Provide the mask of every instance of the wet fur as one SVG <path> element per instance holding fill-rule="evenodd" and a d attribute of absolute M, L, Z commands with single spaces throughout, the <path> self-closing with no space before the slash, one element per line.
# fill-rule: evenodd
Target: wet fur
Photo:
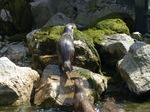
<path fill-rule="evenodd" d="M 64 33 L 60 38 L 57 44 L 57 52 L 59 60 L 60 69 L 62 69 L 64 71 L 71 71 L 73 70 L 72 65 L 73 58 L 75 50 L 74 48 L 73 37 L 73 27 L 71 24 L 70 26 L 66 26 L 64 32 Z"/>
<path fill-rule="evenodd" d="M 86 92 L 85 94 L 84 89 L 85 88 L 83 82 L 83 80 L 81 79 L 75 79 L 75 84 L 74 82 L 75 88 L 75 92 L 73 100 L 73 103 L 75 112 L 95 112 L 93 106 L 86 95 L 85 96 Z"/>

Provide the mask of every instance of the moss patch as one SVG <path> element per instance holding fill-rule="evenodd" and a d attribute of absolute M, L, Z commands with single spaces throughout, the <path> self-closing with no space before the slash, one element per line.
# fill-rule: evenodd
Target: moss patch
<path fill-rule="evenodd" d="M 96 24 L 95 27 L 92 28 L 84 31 L 83 32 L 87 35 L 89 36 L 87 37 L 93 39 L 94 43 L 100 43 L 104 41 L 105 40 L 105 36 L 109 36 L 113 34 L 120 33 L 124 33 L 129 35 L 130 34 L 129 31 L 128 26 L 127 28 L 126 23 L 122 22 L 124 21 L 120 19 L 108 19 L 101 21 Z"/>
<path fill-rule="evenodd" d="M 59 39 L 63 32 L 64 28 L 64 26 L 55 26 L 53 27 L 46 27 L 41 29 L 41 31 L 36 32 L 33 36 L 36 40 L 37 38 L 38 43 L 39 42 L 47 41 L 49 39 L 50 40 L 54 40 L 55 42 Z"/>
<path fill-rule="evenodd" d="M 105 30 L 109 30 L 113 31 L 117 33 L 124 33 L 129 35 L 130 34 L 129 31 L 128 27 L 127 27 L 125 22 L 123 20 L 119 19 L 108 19 L 101 21 L 97 23 L 96 28 L 98 29 Z"/>
<path fill-rule="evenodd" d="M 105 32 L 103 30 L 99 30 L 95 29 L 97 30 L 89 29 L 85 31 L 82 31 L 87 34 L 89 37 L 89 38 L 93 39 L 94 42 L 100 43 L 104 41 L 105 40 L 104 35 L 105 37 Z"/>

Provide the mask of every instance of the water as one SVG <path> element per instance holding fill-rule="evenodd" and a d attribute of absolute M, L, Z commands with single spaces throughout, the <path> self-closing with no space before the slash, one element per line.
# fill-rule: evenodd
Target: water
<path fill-rule="evenodd" d="M 150 112 L 150 101 L 136 102 L 129 100 L 120 100 L 122 101 L 117 101 L 117 106 L 121 107 L 127 111 L 128 112 Z M 58 108 L 52 108 L 48 110 L 41 109 L 33 106 L 27 106 L 24 105 L 20 106 L 11 106 L 7 107 L 9 106 L 0 107 L 0 112 L 73 112 L 71 111 L 65 111 L 61 110 Z M 100 112 L 99 109 L 99 108 L 101 104 L 102 103 L 97 103 L 99 104 L 95 104 L 96 109 L 95 107 L 96 112 Z"/>
<path fill-rule="evenodd" d="M 128 89 L 126 85 L 123 81 L 119 74 L 116 70 L 115 68 L 110 68 L 110 66 L 107 72 L 107 69 L 105 69 L 102 71 L 107 73 L 105 75 L 109 77 L 111 76 L 111 78 L 108 82 L 108 87 L 104 94 L 102 96 L 102 100 L 99 101 L 99 103 L 94 104 L 96 112 L 100 112 L 99 109 L 100 106 L 102 105 L 106 98 L 110 97 L 114 97 L 114 98 L 116 101 L 117 106 L 121 107 L 127 111 L 125 112 L 150 112 L 150 97 L 146 96 L 137 96 L 131 93 Z M 21 106 L 6 106 L 0 107 L 0 112 L 73 112 L 73 109 L 67 110 L 59 108 L 52 108 L 48 110 L 41 109 L 40 107 L 31 106 L 23 105 Z"/>

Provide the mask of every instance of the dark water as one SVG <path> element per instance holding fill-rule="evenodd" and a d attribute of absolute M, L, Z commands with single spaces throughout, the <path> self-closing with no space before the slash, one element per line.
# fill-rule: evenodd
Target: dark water
<path fill-rule="evenodd" d="M 117 101 L 117 105 L 120 107 L 121 107 L 127 111 L 128 112 L 150 112 L 150 101 L 136 102 L 128 100 L 123 100 L 121 101 Z M 26 106 L 25 105 L 16 107 L 14 106 L 8 107 L 4 106 L 6 107 L 0 107 L 0 112 L 73 112 L 71 111 L 64 111 L 56 108 L 52 108 L 48 110 L 41 109 L 33 106 Z M 95 104 L 95 107 L 98 107 L 94 109 L 97 110 L 94 112 L 100 112 L 99 110 L 99 106 L 102 104 Z"/>

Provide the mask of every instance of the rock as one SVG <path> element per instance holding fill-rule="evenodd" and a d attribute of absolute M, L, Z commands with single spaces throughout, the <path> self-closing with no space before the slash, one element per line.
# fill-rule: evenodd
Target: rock
<path fill-rule="evenodd" d="M 142 34 L 139 32 L 133 32 L 131 35 L 132 38 L 138 41 L 142 41 L 143 39 Z"/>
<path fill-rule="evenodd" d="M 3 42 L 2 50 L 1 48 L 0 51 L 0 56 L 4 56 L 8 58 L 13 61 L 13 62 L 19 66 L 25 66 L 23 67 L 28 66 L 28 67 L 30 66 L 31 68 L 31 59 L 29 55 L 30 53 L 29 54 L 29 49 L 24 45 L 25 44 L 21 42 L 19 43 L 10 43 L 10 44 L 7 42 Z"/>
<path fill-rule="evenodd" d="M 27 57 L 25 56 L 29 53 L 28 48 L 23 45 L 23 43 L 18 43 L 16 44 L 10 45 L 8 48 L 8 55 L 10 55 L 10 58 L 13 60 L 21 60 L 21 58 Z"/>
<path fill-rule="evenodd" d="M 102 60 L 107 64 L 113 66 L 115 66 L 119 60 L 123 58 L 126 54 L 128 52 L 129 48 L 134 42 L 134 40 L 129 36 L 125 34 L 115 34 L 111 36 L 106 36 L 106 40 L 104 42 L 100 43 L 98 43 L 96 49 L 97 47 L 97 49 L 100 54 L 101 60 Z"/>
<path fill-rule="evenodd" d="M 114 98 L 107 98 L 105 103 L 104 101 L 104 103 L 100 109 L 100 112 L 127 112 L 125 110 L 121 108 L 116 105 L 116 102 Z"/>
<path fill-rule="evenodd" d="M 27 38 L 29 49 L 32 54 L 33 62 L 35 67 L 43 70 L 48 64 L 58 64 L 58 59 L 56 56 L 56 44 L 58 40 L 63 32 L 64 28 L 64 26 L 55 26 L 53 27 L 45 27 L 40 30 L 37 30 L 33 31 L 27 35 Z M 85 68 L 87 68 L 92 71 L 97 72 L 101 65 L 100 66 L 100 61 L 99 56 L 94 46 L 92 39 L 87 38 L 87 36 L 83 33 L 78 30 L 75 30 L 74 33 L 75 54 L 74 59 L 73 65 L 79 66 Z M 56 60 L 55 62 L 53 61 Z"/>
<path fill-rule="evenodd" d="M 0 12 L 0 17 L 3 21 L 8 22 L 12 22 L 12 18 L 9 11 L 5 9 L 1 9 Z"/>
<path fill-rule="evenodd" d="M 33 19 L 34 23 L 33 26 L 35 29 L 43 27 L 48 21 L 52 16 L 54 14 L 54 10 L 52 9 L 56 6 L 54 4 L 53 6 L 51 0 L 37 0 L 35 1 L 30 3 L 33 15 Z"/>
<path fill-rule="evenodd" d="M 0 60 L 0 100 L 0 105 L 14 105 L 29 104 L 31 99 L 30 99 L 33 88 L 36 81 L 38 81 L 39 77 L 39 75 L 36 71 L 31 69 L 32 68 L 26 67 L 21 67 L 17 66 L 7 58 L 5 57 L 1 57 Z"/>
<path fill-rule="evenodd" d="M 13 2 L 5 0 L 3 0 L 2 2 L 1 0 L 1 5 L 2 11 L 1 9 L 1 14 L 3 14 L 3 20 L 5 21 L 0 21 L 1 26 L 0 28 L 0 32 L 1 30 L 3 34 L 9 34 L 11 35 L 16 33 L 17 32 L 22 33 L 29 32 L 31 30 L 32 24 L 32 20 L 31 7 L 29 3 L 28 4 L 27 0 L 14 0 Z M 3 10 L 4 8 L 5 10 L 5 11 Z M 7 23 L 6 21 L 7 19 Z"/>
<path fill-rule="evenodd" d="M 94 42 L 94 43 L 98 43 L 98 44 L 103 42 L 105 40 L 105 36 L 110 36 L 114 34 L 123 34 L 121 33 L 129 35 L 130 34 L 129 29 L 124 21 L 120 19 L 106 19 L 101 21 L 100 22 L 99 20 L 95 26 L 90 28 L 90 29 L 84 31 L 82 31 L 90 37 L 88 38 L 92 38 Z"/>
<path fill-rule="evenodd" d="M 122 18 L 122 16 L 124 20 L 130 23 L 129 21 L 135 19 L 135 14 L 134 9 L 132 4 L 131 7 L 127 7 L 129 6 L 127 5 L 124 6 L 116 3 L 116 0 L 111 1 L 97 0 L 94 1 L 90 0 L 84 0 L 80 1 L 78 0 L 72 1 L 74 0 L 69 1 L 63 0 L 54 0 L 56 1 L 48 0 L 37 0 L 31 3 L 31 4 L 34 21 L 34 28 L 40 28 L 48 22 L 50 18 L 52 18 L 55 14 L 60 13 L 64 14 L 67 17 L 71 19 L 71 21 L 72 21 L 82 28 L 88 27 L 89 25 L 93 25 L 100 20 L 105 19 L 102 17 L 104 17 L 110 14 L 114 14 L 115 13 L 115 16 L 112 17 L 109 18 Z M 54 23 L 55 23 L 59 20 L 56 19 Z M 130 16 L 128 17 L 124 16 L 126 15 Z M 123 14 L 120 16 L 121 12 Z M 117 15 L 119 15 L 119 17 L 116 16 Z"/>
<path fill-rule="evenodd" d="M 92 71 L 95 72 L 98 70 L 99 66 L 99 60 L 97 55 L 93 53 L 95 52 L 92 51 L 92 47 L 91 49 L 86 42 L 80 40 L 76 40 L 74 41 L 75 49 L 75 54 L 74 58 L 75 56 L 73 63 L 73 65 L 80 66 L 78 67 L 83 67 Z"/>
<path fill-rule="evenodd" d="M 149 93 L 150 89 L 150 76 L 149 78 L 150 70 L 150 52 L 150 45 L 142 42 L 136 42 L 131 46 L 129 51 L 128 52 L 124 57 L 123 59 L 118 62 L 118 68 L 121 75 L 124 80 L 127 84 L 129 89 L 134 93 L 138 95 L 146 94 Z"/>
<path fill-rule="evenodd" d="M 56 14 L 49 19 L 51 20 L 47 20 L 49 21 L 44 25 L 44 27 L 51 26 L 65 25 L 69 23 L 71 19 L 67 17 L 63 14 L 62 13 L 58 13 Z"/>
<path fill-rule="evenodd" d="M 136 18 L 135 17 L 134 11 L 129 11 L 131 10 L 126 8 L 125 10 L 125 7 L 119 4 L 109 3 L 105 3 L 108 1 L 101 1 L 97 0 L 98 3 L 99 1 L 99 4 L 92 2 L 87 3 L 83 3 L 83 4 L 87 4 L 86 6 L 84 5 L 84 6 L 87 11 L 83 11 L 79 10 L 77 13 L 77 15 L 75 19 L 75 21 L 76 23 L 87 27 L 90 26 L 94 26 L 92 25 L 96 23 L 94 22 L 99 22 L 97 21 L 102 20 L 106 17 L 108 19 L 107 17 L 108 15 L 116 13 L 115 16 L 113 17 L 113 16 L 109 18 L 117 18 L 116 16 L 118 13 L 118 16 L 120 12 L 121 13 L 124 14 L 120 17 L 120 16 L 118 18 L 119 18 L 123 17 L 122 19 L 128 19 L 125 16 L 125 14 L 129 14 L 132 19 Z M 80 4 L 76 5 L 79 6 L 79 5 Z"/>
<path fill-rule="evenodd" d="M 8 45 L 7 45 L 3 47 L 2 48 L 0 51 L 0 55 L 2 55 L 7 52 L 8 48 Z"/>
<path fill-rule="evenodd" d="M 148 44 L 150 44 L 150 35 L 147 33 L 143 35 L 143 41 Z"/>
<path fill-rule="evenodd" d="M 123 33 L 129 35 L 130 34 L 129 29 L 126 24 L 122 19 L 107 19 L 100 21 L 96 24 L 96 28 L 99 29 L 104 30 L 105 31 L 106 29 L 106 33 L 109 33 L 106 35 L 110 35 L 109 34 L 110 31 L 114 31 L 116 33 Z"/>
<path fill-rule="evenodd" d="M 40 81 L 35 91 L 35 96 L 34 103 L 37 105 L 39 105 L 43 108 L 48 108 L 60 106 L 71 106 L 73 105 L 74 89 L 75 91 L 74 85 L 74 81 L 69 78 L 64 74 L 61 74 L 57 65 L 48 65 L 44 70 Z M 91 71 L 77 67 L 73 67 L 74 70 L 81 75 L 82 76 L 80 76 L 84 83 L 86 96 L 90 99 L 89 100 L 93 103 L 94 100 L 98 100 L 99 99 L 98 97 L 107 87 L 107 79 L 99 74 L 93 73 Z M 88 82 L 89 81 L 91 82 Z"/>

